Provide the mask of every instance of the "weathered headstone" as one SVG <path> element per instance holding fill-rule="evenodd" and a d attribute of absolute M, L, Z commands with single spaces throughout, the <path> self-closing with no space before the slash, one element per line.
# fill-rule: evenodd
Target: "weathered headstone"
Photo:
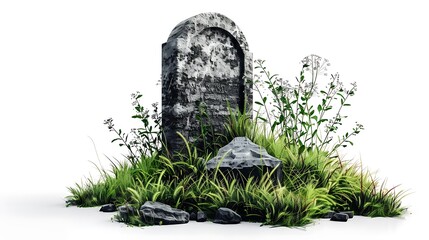
<path fill-rule="evenodd" d="M 248 45 L 243 34 L 234 22 L 228 18 L 218 13 L 202 13 L 179 23 L 172 31 L 166 43 L 162 44 L 162 93 L 163 129 L 170 152 L 180 150 L 184 145 L 183 141 L 175 132 L 180 132 L 187 139 L 192 142 L 196 141 L 200 133 L 197 117 L 199 107 L 203 105 L 212 123 L 215 132 L 223 132 L 223 125 L 228 114 L 227 104 L 233 109 L 245 109 L 252 110 L 252 86 L 246 82 L 252 78 L 252 55 L 249 51 Z"/>

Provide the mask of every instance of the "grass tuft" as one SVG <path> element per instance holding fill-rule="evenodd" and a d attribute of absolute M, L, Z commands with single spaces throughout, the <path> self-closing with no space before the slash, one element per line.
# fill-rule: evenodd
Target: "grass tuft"
<path fill-rule="evenodd" d="M 283 180 L 279 185 L 273 182 L 270 173 L 266 173 L 259 179 L 250 178 L 243 181 L 232 180 L 221 171 L 208 172 L 205 168 L 205 163 L 211 158 L 210 154 L 206 156 L 198 156 L 196 148 L 189 145 L 183 137 L 187 147 L 187 155 L 179 154 L 174 161 L 165 156 L 143 157 L 133 164 L 115 162 L 111 161 L 111 172 L 100 168 L 101 178 L 98 182 L 88 178 L 85 182 L 68 188 L 71 194 L 68 198 L 68 204 L 88 207 L 111 203 L 122 205 L 128 204 L 137 209 L 147 201 L 158 201 L 190 212 L 200 210 L 205 211 L 211 219 L 219 207 L 228 207 L 240 214 L 245 221 L 260 222 L 265 225 L 284 226 L 303 226 L 332 210 L 352 210 L 358 215 L 374 217 L 389 217 L 401 215 L 405 210 L 400 203 L 406 192 L 386 188 L 386 181 L 379 185 L 376 179 L 358 165 L 345 162 L 338 158 L 329 158 L 326 152 L 316 151 L 309 151 L 299 154 L 297 149 L 284 147 L 282 138 L 265 137 L 260 131 L 256 131 L 254 126 L 246 123 L 246 132 L 229 126 L 231 131 L 239 132 L 265 147 L 268 152 L 283 162 Z M 137 214 L 129 219 L 128 224 L 140 226 L 144 225 Z M 245 123 L 234 125 L 239 128 Z"/>

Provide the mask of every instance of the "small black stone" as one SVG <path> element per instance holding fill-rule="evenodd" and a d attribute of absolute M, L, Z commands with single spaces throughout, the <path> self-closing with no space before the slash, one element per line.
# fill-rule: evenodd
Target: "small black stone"
<path fill-rule="evenodd" d="M 214 223 L 225 224 L 236 224 L 241 222 L 241 216 L 232 210 L 228 208 L 219 208 L 216 213 L 215 216 Z"/>
<path fill-rule="evenodd" d="M 333 221 L 347 222 L 347 221 L 349 218 L 350 217 L 346 214 L 342 213 L 337 213 L 333 214 L 333 215 L 330 220 Z"/>
<path fill-rule="evenodd" d="M 341 212 L 339 213 L 346 214 L 347 214 L 349 218 L 349 219 L 354 217 L 354 212 L 352 211 L 343 211 L 345 212 Z"/>
<path fill-rule="evenodd" d="M 196 221 L 199 222 L 203 222 L 207 221 L 207 217 L 205 213 L 203 211 L 199 211 L 197 212 Z"/>
<path fill-rule="evenodd" d="M 113 204 L 106 204 L 102 206 L 99 211 L 104 212 L 115 212 L 116 210 L 116 206 Z"/>
<path fill-rule="evenodd" d="M 118 207 L 119 217 L 120 217 L 120 221 L 127 222 L 129 222 L 130 216 L 136 214 L 136 211 L 134 207 L 128 205 L 125 205 Z"/>
<path fill-rule="evenodd" d="M 322 219 L 328 219 L 332 218 L 332 216 L 336 213 L 333 211 L 329 211 L 331 212 L 326 213 L 326 215 L 322 216 Z"/>
<path fill-rule="evenodd" d="M 190 220 L 191 220 L 195 221 L 197 218 L 197 214 L 195 212 L 191 212 L 190 215 Z"/>

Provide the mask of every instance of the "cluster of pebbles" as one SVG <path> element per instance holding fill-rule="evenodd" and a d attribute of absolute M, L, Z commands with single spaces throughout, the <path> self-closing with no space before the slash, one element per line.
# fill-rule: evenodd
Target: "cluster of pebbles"
<path fill-rule="evenodd" d="M 140 208 L 138 213 L 134 207 L 128 205 L 124 205 L 117 208 L 114 204 L 109 204 L 103 205 L 100 209 L 101 212 L 113 212 L 118 211 L 118 220 L 125 222 L 129 222 L 131 216 L 139 216 L 143 222 L 149 225 L 159 225 L 182 224 L 187 223 L 191 220 L 199 222 L 204 222 L 208 220 L 206 213 L 202 211 L 188 213 L 188 212 L 179 209 L 173 208 L 171 206 L 158 202 L 146 201 Z M 221 207 L 216 212 L 212 223 L 225 224 L 237 224 L 241 222 L 241 216 L 229 208 L 225 208 Z"/>

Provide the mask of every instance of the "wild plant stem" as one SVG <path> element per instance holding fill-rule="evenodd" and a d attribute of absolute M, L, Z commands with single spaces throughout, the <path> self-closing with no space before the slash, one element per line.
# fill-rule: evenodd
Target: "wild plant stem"
<path fill-rule="evenodd" d="M 267 107 L 266 103 L 263 103 L 265 110 L 267 119 L 270 126 L 272 125 L 271 120 Z M 259 95 L 261 99 L 262 101 L 263 99 L 262 94 L 258 86 L 256 85 L 258 84 L 254 84 Z"/>
<path fill-rule="evenodd" d="M 346 103 L 349 96 L 350 96 L 349 92 L 347 92 L 346 96 L 342 102 L 342 103 L 339 108 L 335 116 L 333 123 L 331 124 L 331 128 L 332 127 L 340 116 L 340 113 L 343 107 Z M 321 146 L 322 147 L 325 145 L 323 144 L 327 144 L 326 142 L 331 132 L 332 131 L 328 131 L 323 142 Z M 333 148 L 330 152 L 330 154 L 335 151 L 338 147 L 338 144 L 337 147 L 333 147 Z M 355 87 L 354 87 L 349 91 L 354 91 L 355 89 Z"/>
<path fill-rule="evenodd" d="M 138 158 L 134 153 L 131 148 L 131 147 L 119 133 L 113 126 L 112 129 L 119 137 L 121 141 L 122 141 L 129 151 L 131 155 L 132 160 L 131 161 L 133 164 Z"/>

